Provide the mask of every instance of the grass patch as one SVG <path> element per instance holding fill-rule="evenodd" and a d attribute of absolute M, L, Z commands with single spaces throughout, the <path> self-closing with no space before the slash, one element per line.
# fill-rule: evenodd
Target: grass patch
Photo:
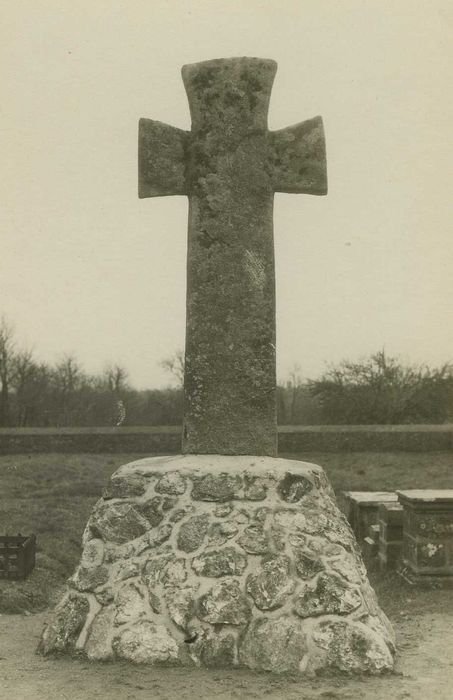
<path fill-rule="evenodd" d="M 0 613 L 36 612 L 53 604 L 66 578 L 72 574 L 81 554 L 81 537 L 93 506 L 101 495 L 109 477 L 120 465 L 144 456 L 133 454 L 122 455 L 79 454 L 0 455 L 0 534 L 37 534 L 37 561 L 35 570 L 25 582 L 0 581 Z M 401 488 L 451 488 L 453 483 L 453 453 L 316 453 L 288 454 L 280 456 L 318 463 L 324 467 L 337 494 L 344 490 L 393 490 Z M 372 578 L 384 608 L 397 614 L 399 608 L 410 606 L 413 613 L 430 605 L 439 606 L 447 595 L 451 598 L 451 592 L 440 591 L 430 592 L 416 591 L 391 575 L 380 577 L 373 574 Z"/>

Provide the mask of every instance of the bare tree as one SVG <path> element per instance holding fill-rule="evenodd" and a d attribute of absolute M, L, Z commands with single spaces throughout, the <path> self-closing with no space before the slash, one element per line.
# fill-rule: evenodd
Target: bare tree
<path fill-rule="evenodd" d="M 33 359 L 31 350 L 23 350 L 16 353 L 13 359 L 11 377 L 11 384 L 15 392 L 16 414 L 16 424 L 18 423 L 20 427 L 27 425 L 28 411 L 28 397 L 30 386 L 34 379 L 37 370 L 37 366 Z"/>
<path fill-rule="evenodd" d="M 13 369 L 14 347 L 13 335 L 14 335 L 13 327 L 3 315 L 0 321 L 0 380 L 1 384 L 0 395 L 0 426 L 6 426 L 9 422 L 9 397 L 11 378 Z"/>
<path fill-rule="evenodd" d="M 177 350 L 171 357 L 163 360 L 159 363 L 161 367 L 172 375 L 178 381 L 178 385 L 182 387 L 184 379 L 184 354 L 182 350 Z"/>
<path fill-rule="evenodd" d="M 104 376 L 109 389 L 118 396 L 127 389 L 127 385 L 128 373 L 126 369 L 118 364 L 108 365 L 104 371 Z"/>

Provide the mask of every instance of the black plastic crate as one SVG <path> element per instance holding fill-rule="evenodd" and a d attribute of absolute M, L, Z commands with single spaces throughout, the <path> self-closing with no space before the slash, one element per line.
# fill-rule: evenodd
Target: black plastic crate
<path fill-rule="evenodd" d="M 26 578 L 35 567 L 36 539 L 36 535 L 24 536 L 20 534 L 15 536 L 5 535 L 0 537 L 0 579 L 20 580 Z"/>

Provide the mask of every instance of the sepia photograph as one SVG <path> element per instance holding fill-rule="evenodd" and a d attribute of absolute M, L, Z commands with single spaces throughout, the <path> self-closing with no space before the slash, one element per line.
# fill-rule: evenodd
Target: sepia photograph
<path fill-rule="evenodd" d="M 0 696 L 6 700 L 219 700 L 252 699 L 451 700 L 453 680 L 453 136 L 453 4 L 446 0 L 21 0 L 4 4 L 1 37 L 0 390 Z"/>

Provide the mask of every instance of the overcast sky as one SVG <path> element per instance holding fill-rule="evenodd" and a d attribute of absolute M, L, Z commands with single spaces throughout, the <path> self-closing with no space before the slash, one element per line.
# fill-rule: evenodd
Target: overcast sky
<path fill-rule="evenodd" d="M 435 364 L 453 360 L 453 237 L 452 233 L 453 7 L 451 0 L 277 0 L 273 1 L 159 0 L 16 0 L 4 4 L 0 43 L 2 72 L 1 139 L 2 165 L 1 200 L 0 312 L 14 323 L 19 343 L 34 349 L 37 357 L 48 362 L 72 352 L 90 372 L 100 371 L 107 361 L 125 364 L 136 387 L 163 386 L 170 380 L 158 363 L 184 345 L 187 202 L 185 197 L 137 199 L 137 121 L 144 116 L 190 130 L 189 107 L 180 75 L 181 65 L 206 59 L 244 55 L 276 59 L 278 68 L 270 103 L 269 128 L 276 129 L 322 114 L 326 130 L 329 185 L 328 197 L 276 194 L 274 215 L 277 277 L 277 366 L 282 380 L 296 362 L 306 378 L 320 374 L 327 363 L 365 355 L 383 347 L 408 361 Z"/>

